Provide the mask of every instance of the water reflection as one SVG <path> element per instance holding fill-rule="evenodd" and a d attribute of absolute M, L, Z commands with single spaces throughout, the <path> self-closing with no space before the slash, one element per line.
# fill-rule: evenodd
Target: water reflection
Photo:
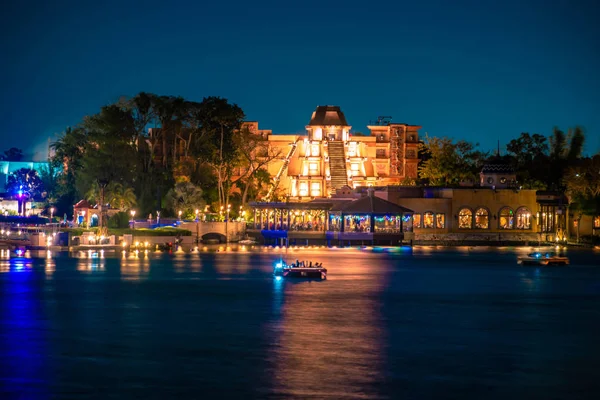
<path fill-rule="evenodd" d="M 19 258 L 0 261 L 0 271 L 7 272 L 0 281 L 0 375 L 1 379 L 0 390 L 0 398 L 48 398 L 48 386 L 49 368 L 48 364 L 47 319 L 44 315 L 41 294 L 43 288 L 38 283 L 31 260 Z"/>
<path fill-rule="evenodd" d="M 524 268 L 516 264 L 515 249 L 488 250 L 420 248 L 412 250 L 384 248 L 325 249 L 300 247 L 295 249 L 258 248 L 247 252 L 230 251 L 169 254 L 150 252 L 103 253 L 87 251 L 70 255 L 45 251 L 33 252 L 30 258 L 0 251 L 0 398 L 60 397 L 61 393 L 92 393 L 100 386 L 107 398 L 116 393 L 123 398 L 197 398 L 199 386 L 206 398 L 417 398 L 445 398 L 449 392 L 458 397 L 485 398 L 492 392 L 505 399 L 518 390 L 534 392 L 541 398 L 573 398 L 572 392 L 598 390 L 596 360 L 600 358 L 597 343 L 600 278 L 596 252 L 573 253 L 573 264 L 567 268 Z M 327 281 L 277 280 L 271 276 L 273 262 L 283 256 L 288 262 L 297 259 L 323 262 L 330 272 Z"/>
<path fill-rule="evenodd" d="M 356 258 L 344 261 L 344 273 L 323 281 L 273 279 L 273 312 L 277 322 L 271 328 L 277 333 L 270 356 L 274 365 L 274 392 L 284 397 L 305 398 L 315 396 L 329 396 L 333 398 L 363 397 L 368 398 L 378 393 L 377 385 L 382 376 L 383 356 L 382 352 L 387 338 L 380 328 L 380 295 L 384 286 L 383 281 L 369 277 L 368 264 Z M 346 280 L 344 275 L 354 276 L 354 280 Z"/>

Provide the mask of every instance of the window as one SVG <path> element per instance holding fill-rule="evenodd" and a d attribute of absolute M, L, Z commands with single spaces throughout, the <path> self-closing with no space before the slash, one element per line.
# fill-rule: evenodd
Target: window
<path fill-rule="evenodd" d="M 319 182 L 312 182 L 310 186 L 311 188 L 311 196 L 316 197 L 317 197 L 321 195 L 321 183 Z"/>
<path fill-rule="evenodd" d="M 314 173 L 316 173 L 318 170 L 318 163 L 309 163 L 309 172 Z"/>
<path fill-rule="evenodd" d="M 437 213 L 439 214 L 436 214 L 436 228 L 439 229 L 443 229 L 445 226 L 445 214 L 441 213 Z"/>
<path fill-rule="evenodd" d="M 434 228 L 434 213 L 430 212 L 427 212 L 423 213 L 423 228 Z"/>
<path fill-rule="evenodd" d="M 351 163 L 351 172 L 353 176 L 357 176 L 360 175 L 360 167 L 359 163 Z"/>
<path fill-rule="evenodd" d="M 463 208 L 459 210 L 458 219 L 458 225 L 459 229 L 472 229 L 473 216 L 473 212 L 469 209 L 467 208 Z"/>
<path fill-rule="evenodd" d="M 421 228 L 421 214 L 414 214 L 413 217 L 413 227 L 416 228 Z"/>
<path fill-rule="evenodd" d="M 356 157 L 357 155 L 357 143 L 355 142 L 350 142 L 348 145 L 347 156 L 350 157 Z"/>
<path fill-rule="evenodd" d="M 300 182 L 299 187 L 299 195 L 302 196 L 308 196 L 308 182 Z"/>
<path fill-rule="evenodd" d="M 313 134 L 313 139 L 316 140 L 322 140 L 323 134 L 322 128 L 316 128 Z"/>
<path fill-rule="evenodd" d="M 445 226 L 445 214 L 441 213 L 426 212 L 422 214 L 414 214 L 413 218 L 414 222 L 413 221 L 414 227 L 428 229 L 443 229 Z"/>
<path fill-rule="evenodd" d="M 500 210 L 499 215 L 499 229 L 513 229 L 514 223 L 514 217 L 513 210 L 508 207 L 505 207 Z"/>
<path fill-rule="evenodd" d="M 311 147 L 311 156 L 319 156 L 320 151 L 319 144 L 312 144 Z"/>
<path fill-rule="evenodd" d="M 515 213 L 516 217 L 516 229 L 531 229 L 531 213 L 528 208 L 524 207 L 520 207 Z"/>
<path fill-rule="evenodd" d="M 595 216 L 593 220 L 593 228 L 596 229 L 600 229 L 600 216 Z"/>
<path fill-rule="evenodd" d="M 489 213 L 487 209 L 481 207 L 476 210 L 475 215 L 475 228 L 478 229 L 488 229 L 489 227 Z"/>

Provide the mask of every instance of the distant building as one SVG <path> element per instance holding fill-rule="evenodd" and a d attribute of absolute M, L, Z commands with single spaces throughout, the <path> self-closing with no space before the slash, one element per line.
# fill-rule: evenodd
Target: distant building
<path fill-rule="evenodd" d="M 417 178 L 418 148 L 418 132 L 420 126 L 379 121 L 379 125 L 368 126 L 371 132 L 368 136 L 351 135 L 351 128 L 339 106 L 317 106 L 307 126 L 305 135 L 287 135 L 273 134 L 271 130 L 259 130 L 257 121 L 247 122 L 242 126 L 266 139 L 271 148 L 277 149 L 282 156 L 268 164 L 268 170 L 275 179 L 266 200 L 271 200 L 276 189 L 283 192 L 288 199 L 294 201 L 309 201 L 316 198 L 329 198 L 339 189 L 346 186 L 353 188 L 361 186 L 378 186 L 400 184 L 405 178 Z"/>

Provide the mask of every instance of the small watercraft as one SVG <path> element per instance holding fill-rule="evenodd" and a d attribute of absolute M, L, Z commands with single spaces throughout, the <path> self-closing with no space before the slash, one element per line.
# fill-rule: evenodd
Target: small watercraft
<path fill-rule="evenodd" d="M 563 256 L 559 255 L 554 252 L 534 252 L 522 257 L 518 257 L 518 263 L 522 265 L 552 266 L 557 265 L 568 265 L 569 261 L 568 257 Z"/>
<path fill-rule="evenodd" d="M 323 267 L 321 263 L 310 263 L 307 265 L 303 262 L 295 264 L 287 265 L 284 261 L 280 261 L 275 264 L 273 275 L 276 277 L 288 278 L 314 278 L 324 280 L 327 278 L 327 269 Z"/>

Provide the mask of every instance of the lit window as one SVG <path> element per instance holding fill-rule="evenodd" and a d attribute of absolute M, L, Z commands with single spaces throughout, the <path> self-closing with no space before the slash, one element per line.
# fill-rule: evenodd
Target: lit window
<path fill-rule="evenodd" d="M 317 172 L 318 170 L 318 164 L 316 163 L 309 163 L 309 171 L 312 172 Z"/>
<path fill-rule="evenodd" d="M 323 134 L 322 128 L 316 128 L 313 135 L 313 139 L 316 140 L 322 140 Z"/>
<path fill-rule="evenodd" d="M 312 144 L 311 147 L 311 156 L 319 156 L 320 150 L 319 144 Z"/>
<path fill-rule="evenodd" d="M 299 187 L 299 195 L 302 196 L 308 196 L 308 183 L 306 182 L 300 182 Z"/>
<path fill-rule="evenodd" d="M 478 208 L 475 213 L 475 228 L 478 229 L 488 229 L 489 227 L 489 212 L 484 208 Z"/>
<path fill-rule="evenodd" d="M 416 228 L 421 228 L 421 215 L 419 214 L 414 214 L 413 217 L 413 227 Z"/>
<path fill-rule="evenodd" d="M 463 208 L 459 211 L 458 218 L 458 225 L 459 229 L 472 229 L 473 216 L 473 212 L 469 209 L 467 208 Z"/>
<path fill-rule="evenodd" d="M 348 146 L 347 155 L 350 157 L 355 157 L 357 152 L 357 143 L 355 142 L 350 142 Z"/>
<path fill-rule="evenodd" d="M 436 214 L 436 228 L 439 229 L 443 229 L 445 226 L 445 214 L 441 213 L 437 213 L 439 214 Z"/>
<path fill-rule="evenodd" d="M 516 218 L 516 229 L 531 229 L 531 213 L 528 208 L 524 207 L 520 207 L 516 212 L 515 214 Z"/>
<path fill-rule="evenodd" d="M 431 212 L 427 212 L 423 213 L 423 228 L 434 228 L 434 214 Z"/>
<path fill-rule="evenodd" d="M 595 229 L 599 229 L 600 227 L 600 216 L 595 216 L 593 220 L 593 226 Z"/>
<path fill-rule="evenodd" d="M 514 223 L 514 217 L 513 210 L 508 207 L 505 207 L 500 210 L 499 217 L 499 229 L 513 229 Z"/>
<path fill-rule="evenodd" d="M 320 196 L 321 194 L 321 183 L 319 182 L 312 182 L 311 185 L 311 196 Z"/>
<path fill-rule="evenodd" d="M 352 163 L 351 166 L 351 171 L 359 171 L 360 168 L 358 163 Z"/>

